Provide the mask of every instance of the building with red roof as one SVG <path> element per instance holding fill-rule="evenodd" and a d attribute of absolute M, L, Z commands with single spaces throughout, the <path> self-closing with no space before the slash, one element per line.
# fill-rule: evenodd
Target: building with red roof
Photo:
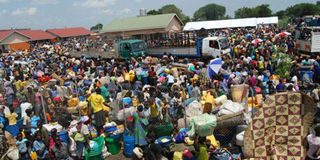
<path fill-rule="evenodd" d="M 74 37 L 85 36 L 89 36 L 94 33 L 89 30 L 83 27 L 76 27 L 72 28 L 65 28 L 53 29 L 49 29 L 45 31 L 59 38 L 67 38 Z"/>
<path fill-rule="evenodd" d="M 31 37 L 22 33 L 18 30 L 4 30 L 0 31 L 0 49 L 3 53 L 6 50 L 12 50 L 12 49 L 16 50 L 20 50 L 29 49 L 30 46 L 29 41 L 31 38 Z"/>
<path fill-rule="evenodd" d="M 28 36 L 32 38 L 30 39 L 28 40 L 30 41 L 35 41 L 48 40 L 55 39 L 56 37 L 42 30 L 21 30 L 20 32 L 23 34 Z"/>
<path fill-rule="evenodd" d="M 89 36 L 94 33 L 85 28 L 81 27 L 76 27 L 74 28 L 67 28 L 53 29 L 49 29 L 45 31 L 41 30 L 21 29 L 0 30 L 0 53 L 5 51 L 9 51 L 13 49 L 16 50 L 22 50 L 29 49 L 30 47 L 30 43 L 40 41 L 44 41 L 57 39 L 78 37 L 83 36 Z"/>
<path fill-rule="evenodd" d="M 40 41 L 49 40 L 55 39 L 56 37 L 42 30 L 34 30 L 26 29 L 16 30 L 10 29 L 12 30 L 0 30 L 0 50 L 4 51 L 5 50 L 13 50 L 11 49 L 18 50 L 22 50 L 29 49 L 30 47 L 30 42 Z"/>

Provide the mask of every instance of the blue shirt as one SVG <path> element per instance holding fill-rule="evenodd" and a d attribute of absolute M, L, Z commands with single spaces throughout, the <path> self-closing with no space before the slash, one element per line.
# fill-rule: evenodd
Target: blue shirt
<path fill-rule="evenodd" d="M 38 151 L 42 150 L 43 147 L 45 147 L 45 143 L 44 145 L 43 141 L 36 141 L 38 140 L 34 141 L 33 145 L 34 151 Z M 45 159 L 47 154 L 49 153 L 48 150 L 45 150 L 42 154 L 42 155 L 37 154 L 38 159 Z"/>
<path fill-rule="evenodd" d="M 27 151 L 27 144 L 26 146 L 27 139 L 22 139 L 21 141 L 17 141 L 16 144 L 17 145 L 18 145 L 19 152 L 22 153 L 26 153 Z"/>

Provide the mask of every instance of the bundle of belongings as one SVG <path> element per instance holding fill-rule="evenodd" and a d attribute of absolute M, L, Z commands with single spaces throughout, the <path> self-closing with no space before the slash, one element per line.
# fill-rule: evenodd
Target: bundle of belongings
<path fill-rule="evenodd" d="M 272 159 L 276 160 L 285 159 L 305 159 L 306 155 L 305 153 L 306 147 L 303 141 L 307 137 L 308 130 L 311 126 L 313 121 L 313 110 L 314 104 L 311 97 L 295 92 L 288 92 L 286 93 L 278 93 L 274 95 L 270 95 L 264 102 L 263 107 L 256 112 L 252 121 L 249 125 L 244 134 L 244 153 L 246 158 L 263 159 Z"/>

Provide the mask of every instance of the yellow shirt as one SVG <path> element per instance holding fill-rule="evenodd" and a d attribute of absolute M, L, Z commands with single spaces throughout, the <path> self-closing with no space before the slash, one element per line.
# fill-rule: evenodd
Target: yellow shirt
<path fill-rule="evenodd" d="M 18 116 L 15 112 L 11 114 L 6 114 L 5 116 L 8 120 L 9 121 L 9 125 L 13 125 L 17 124 L 17 120 L 16 119 Z"/>
<path fill-rule="evenodd" d="M 259 67 L 261 69 L 265 68 L 264 67 L 264 65 L 263 61 L 258 61 Z"/>
<path fill-rule="evenodd" d="M 17 90 L 19 91 L 20 89 L 23 85 L 21 80 L 19 80 L 14 83 L 14 84 Z"/>
<path fill-rule="evenodd" d="M 150 113 L 152 118 L 156 118 L 159 114 L 159 112 L 157 106 L 154 104 L 153 104 L 149 106 L 150 108 Z"/>
<path fill-rule="evenodd" d="M 98 94 L 94 94 L 96 93 L 92 94 L 91 94 L 88 99 L 88 101 L 90 101 L 92 105 L 93 111 L 95 113 L 100 111 L 104 109 L 104 100 L 102 96 Z"/>

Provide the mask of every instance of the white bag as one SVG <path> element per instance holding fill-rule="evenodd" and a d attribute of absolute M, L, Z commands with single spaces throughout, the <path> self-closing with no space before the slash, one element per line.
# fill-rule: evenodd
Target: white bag
<path fill-rule="evenodd" d="M 127 108 L 120 110 L 119 111 L 117 115 L 117 119 L 120 121 L 124 121 L 124 115 L 126 119 L 127 118 L 128 118 L 132 116 L 135 111 L 135 107 L 129 107 L 131 108 Z"/>
<path fill-rule="evenodd" d="M 235 102 L 233 102 L 229 100 L 228 100 L 224 102 L 220 108 L 220 112 L 219 110 L 218 115 L 220 116 L 236 113 L 242 111 L 244 109 L 243 105 Z"/>
<path fill-rule="evenodd" d="M 140 160 L 143 156 L 143 150 L 139 147 L 135 147 L 133 151 L 133 152 Z"/>
<path fill-rule="evenodd" d="M 7 156 L 9 158 L 12 160 L 19 160 L 19 150 L 15 148 L 10 150 L 9 149 Z"/>
<path fill-rule="evenodd" d="M 203 109 L 201 103 L 198 102 L 198 101 L 194 101 L 188 105 L 186 109 L 186 116 L 189 118 L 191 118 L 199 115 L 203 113 Z"/>
<path fill-rule="evenodd" d="M 70 144 L 69 151 L 72 157 L 73 155 L 75 157 L 77 153 L 76 143 L 72 137 L 70 137 Z"/>

